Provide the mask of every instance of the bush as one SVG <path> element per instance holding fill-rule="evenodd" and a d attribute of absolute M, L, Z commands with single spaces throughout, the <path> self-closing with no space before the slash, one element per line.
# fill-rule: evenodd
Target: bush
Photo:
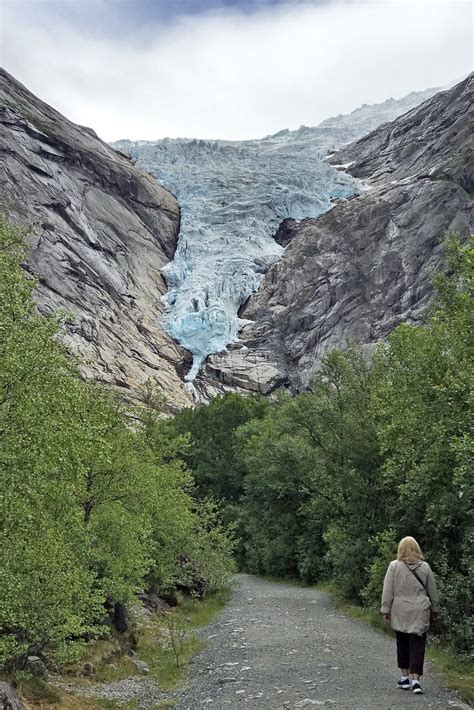
<path fill-rule="evenodd" d="M 365 605 L 374 609 L 379 610 L 380 609 L 384 577 L 390 562 L 396 558 L 397 542 L 397 538 L 394 529 L 388 529 L 372 537 L 369 541 L 369 562 L 367 570 L 368 572 L 368 581 L 361 593 L 361 597 Z"/>

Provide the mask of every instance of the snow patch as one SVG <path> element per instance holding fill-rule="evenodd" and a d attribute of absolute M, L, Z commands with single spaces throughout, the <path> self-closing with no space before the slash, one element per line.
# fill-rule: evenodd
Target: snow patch
<path fill-rule="evenodd" d="M 333 164 L 333 167 L 336 169 L 341 169 L 346 170 L 352 166 L 355 162 L 356 161 L 350 161 L 350 162 L 343 164 Z"/>

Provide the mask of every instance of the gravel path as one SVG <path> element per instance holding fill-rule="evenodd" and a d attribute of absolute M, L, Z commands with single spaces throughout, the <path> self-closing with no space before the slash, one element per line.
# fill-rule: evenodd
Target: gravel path
<path fill-rule="evenodd" d="M 424 683 L 425 695 L 417 696 L 396 687 L 397 675 L 394 641 L 364 624 L 346 617 L 335 611 L 327 594 L 313 589 L 269 582 L 247 575 L 239 575 L 237 586 L 228 605 L 210 626 L 202 631 L 208 645 L 191 663 L 187 685 L 175 697 L 179 710 L 195 710 L 200 707 L 221 708 L 250 708 L 270 710 L 318 707 L 358 710 L 399 710 L 416 707 L 444 709 L 469 707 L 444 688 L 427 664 Z"/>
<path fill-rule="evenodd" d="M 151 677 L 134 677 L 107 684 L 93 684 L 84 694 L 116 700 L 118 709 L 121 702 L 139 698 L 139 710 L 146 710 L 156 706 L 187 710 L 206 708 L 213 710 L 239 709 L 280 710 L 317 707 L 357 710 L 403 710 L 407 708 L 431 708 L 438 710 L 469 707 L 443 686 L 427 664 L 423 681 L 425 695 L 417 696 L 396 687 L 398 678 L 394 640 L 357 621 L 344 616 L 335 610 L 328 594 L 309 588 L 270 582 L 248 575 L 238 575 L 236 587 L 228 604 L 210 625 L 202 629 L 200 633 L 206 644 L 205 648 L 191 660 L 186 683 L 179 691 L 170 694 L 159 690 Z"/>

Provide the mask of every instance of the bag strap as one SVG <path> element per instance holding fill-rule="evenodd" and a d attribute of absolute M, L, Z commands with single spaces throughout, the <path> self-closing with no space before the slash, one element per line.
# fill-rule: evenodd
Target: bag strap
<path fill-rule="evenodd" d="M 405 566 L 406 565 L 409 570 L 415 577 L 422 586 L 424 589 L 429 599 L 432 605 L 432 601 L 426 586 L 425 584 L 417 573 L 416 571 L 409 567 L 409 566 L 404 559 Z"/>

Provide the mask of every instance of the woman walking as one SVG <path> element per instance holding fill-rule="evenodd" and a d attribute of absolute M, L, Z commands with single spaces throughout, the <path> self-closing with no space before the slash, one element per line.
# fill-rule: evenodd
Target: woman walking
<path fill-rule="evenodd" d="M 401 673 L 398 688 L 410 690 L 417 694 L 423 693 L 419 678 L 423 675 L 423 667 L 427 632 L 430 625 L 430 618 L 439 614 L 439 599 L 433 573 L 429 565 L 425 562 L 419 545 L 413 537 L 405 537 L 399 542 L 397 559 L 390 563 L 385 576 L 383 589 L 381 611 L 385 620 L 396 632 L 397 658 Z"/>

